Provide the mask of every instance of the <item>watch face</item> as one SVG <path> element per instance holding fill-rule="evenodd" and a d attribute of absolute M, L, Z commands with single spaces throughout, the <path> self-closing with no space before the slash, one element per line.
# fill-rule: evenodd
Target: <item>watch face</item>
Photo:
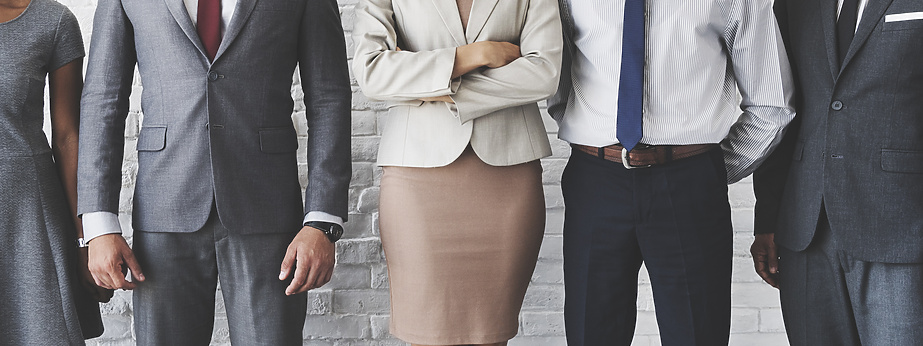
<path fill-rule="evenodd" d="M 343 228 L 340 225 L 334 224 L 330 226 L 330 236 L 338 240 L 342 236 L 344 232 Z"/>

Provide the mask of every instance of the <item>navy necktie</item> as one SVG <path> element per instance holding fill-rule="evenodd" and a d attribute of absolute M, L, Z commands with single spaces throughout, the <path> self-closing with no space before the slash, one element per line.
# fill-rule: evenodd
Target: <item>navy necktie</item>
<path fill-rule="evenodd" d="M 625 5 L 623 26 L 622 51 L 618 97 L 617 124 L 617 138 L 623 147 L 630 152 L 640 141 L 643 134 L 642 120 L 645 45 L 645 0 L 625 0 Z"/>

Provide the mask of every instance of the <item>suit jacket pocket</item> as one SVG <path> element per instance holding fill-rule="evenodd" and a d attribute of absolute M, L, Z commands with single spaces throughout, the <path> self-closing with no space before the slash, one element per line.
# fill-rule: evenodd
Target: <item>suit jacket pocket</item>
<path fill-rule="evenodd" d="M 882 31 L 890 31 L 909 30 L 917 28 L 923 28 L 923 12 L 912 12 L 906 13 L 887 14 L 885 17 L 885 21 L 882 27 Z"/>
<path fill-rule="evenodd" d="M 890 149 L 882 149 L 881 162 L 881 166 L 884 171 L 902 173 L 923 173 L 923 151 L 894 150 Z"/>
<path fill-rule="evenodd" d="M 284 153 L 295 152 L 298 147 L 297 136 L 293 127 L 279 127 L 277 128 L 264 128 L 259 130 L 260 144 L 260 148 L 261 152 L 270 154 L 277 153 Z"/>
<path fill-rule="evenodd" d="M 167 126 L 145 126 L 140 130 L 137 146 L 137 151 L 162 151 L 165 147 Z"/>

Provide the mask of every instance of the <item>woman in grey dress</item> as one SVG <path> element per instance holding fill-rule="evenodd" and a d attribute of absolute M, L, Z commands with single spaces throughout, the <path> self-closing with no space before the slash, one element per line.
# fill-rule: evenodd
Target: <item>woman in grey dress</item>
<path fill-rule="evenodd" d="M 0 0 L 0 201 L 0 293 L 4 302 L 0 305 L 0 345 L 84 345 L 84 338 L 101 335 L 102 328 L 97 301 L 107 301 L 112 293 L 96 286 L 86 267 L 86 248 L 78 250 L 76 241 L 80 233 L 79 222 L 75 213 L 79 104 L 82 82 L 83 43 L 76 18 L 66 7 L 52 0 Z M 50 103 L 52 142 L 50 147 L 43 131 L 45 76 L 50 80 Z"/>

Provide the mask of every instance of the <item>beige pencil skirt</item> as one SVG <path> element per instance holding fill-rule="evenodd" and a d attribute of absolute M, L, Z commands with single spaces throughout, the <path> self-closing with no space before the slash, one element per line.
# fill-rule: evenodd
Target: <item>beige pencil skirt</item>
<path fill-rule="evenodd" d="M 504 167 L 491 166 L 481 161 L 469 147 L 461 157 L 448 166 L 435 168 L 384 167 L 381 183 L 380 208 L 380 231 L 390 277 L 391 307 L 390 331 L 396 337 L 410 343 L 428 345 L 480 344 L 506 341 L 515 336 L 518 329 L 518 317 L 526 290 L 534 269 L 542 240 L 545 218 L 544 199 L 541 179 L 542 169 L 539 161 Z"/>

